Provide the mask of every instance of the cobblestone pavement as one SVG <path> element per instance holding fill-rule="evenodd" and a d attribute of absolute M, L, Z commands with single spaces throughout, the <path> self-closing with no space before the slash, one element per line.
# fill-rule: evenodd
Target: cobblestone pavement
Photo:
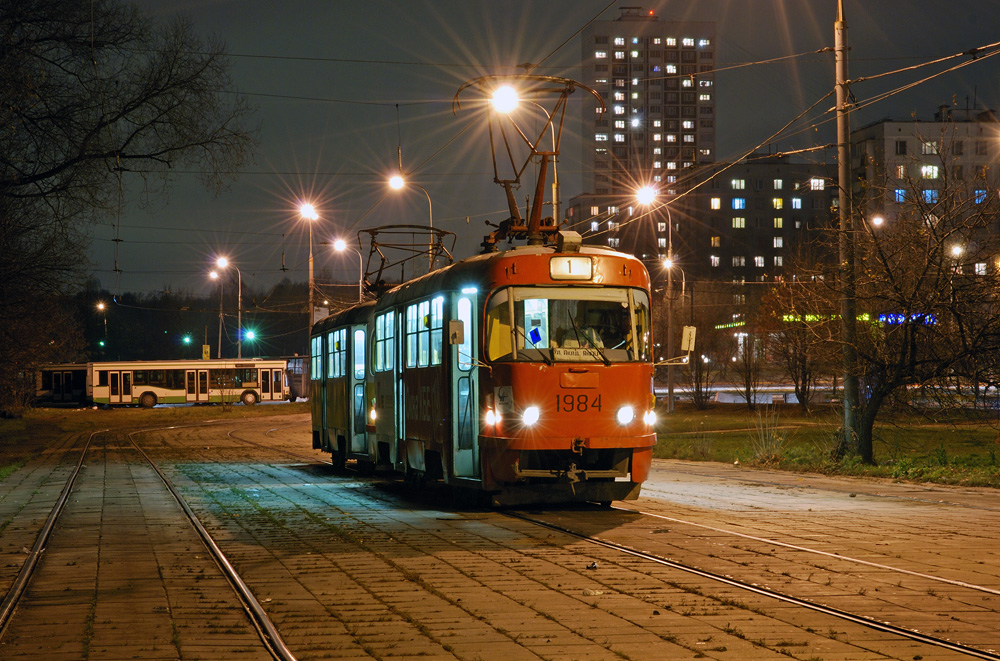
<path fill-rule="evenodd" d="M 418 494 L 393 482 L 334 472 L 309 446 L 308 419 L 283 417 L 147 432 L 135 436 L 142 447 L 166 470 L 275 622 L 298 659 L 779 659 L 947 659 L 958 655 L 646 562 L 503 514 L 457 508 L 440 488 Z M 623 507 L 650 513 L 582 508 L 529 512 L 562 525 L 780 590 L 990 649 L 997 644 L 998 565 L 995 493 L 751 471 L 711 464 L 658 461 L 644 497 Z M 27 600 L 0 641 L 0 659 L 268 658 L 224 580 L 153 475 L 117 437 L 91 456 L 71 503 L 70 524 L 57 527 Z M 6 588 L 59 489 L 80 438 L 68 438 L 65 445 L 0 481 L 0 556 Z"/>

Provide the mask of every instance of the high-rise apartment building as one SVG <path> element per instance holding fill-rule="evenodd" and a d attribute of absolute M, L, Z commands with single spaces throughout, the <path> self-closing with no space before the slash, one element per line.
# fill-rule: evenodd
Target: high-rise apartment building
<path fill-rule="evenodd" d="M 640 186 L 652 184 L 662 188 L 675 181 L 678 170 L 714 160 L 716 131 L 714 81 L 715 53 L 715 23 L 666 21 L 639 7 L 621 7 L 618 19 L 592 22 L 583 32 L 583 83 L 599 92 L 608 110 L 600 114 L 596 100 L 587 95 L 583 112 L 582 141 L 584 152 L 583 190 L 619 205 Z"/>

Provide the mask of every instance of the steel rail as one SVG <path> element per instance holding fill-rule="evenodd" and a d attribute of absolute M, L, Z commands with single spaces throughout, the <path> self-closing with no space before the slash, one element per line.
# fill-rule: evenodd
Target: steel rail
<path fill-rule="evenodd" d="M 133 437 L 133 433 L 128 433 L 127 438 L 158 475 L 185 513 L 207 548 L 233 588 L 254 625 L 264 645 L 273 656 L 281 661 L 298 661 L 286 645 L 277 629 L 251 591 L 194 512 L 169 479 L 138 444 Z"/>
<path fill-rule="evenodd" d="M 751 584 L 723 575 L 689 566 L 666 558 L 594 537 L 554 524 L 534 519 L 529 516 L 508 511 L 503 513 L 507 516 L 565 534 L 598 546 L 659 564 L 733 587 L 828 615 L 863 626 L 940 648 L 983 659 L 1000 660 L 1000 654 L 984 650 L 939 638 L 846 611 L 782 593 L 763 587 Z"/>
<path fill-rule="evenodd" d="M 45 548 L 56 521 L 63 509 L 77 477 L 82 467 L 83 462 L 94 436 L 109 430 L 99 430 L 90 434 L 74 469 L 68 478 L 55 504 L 37 536 L 25 562 L 22 566 L 4 599 L 0 604 L 0 637 L 4 633 L 30 579 L 41 555 Z"/>

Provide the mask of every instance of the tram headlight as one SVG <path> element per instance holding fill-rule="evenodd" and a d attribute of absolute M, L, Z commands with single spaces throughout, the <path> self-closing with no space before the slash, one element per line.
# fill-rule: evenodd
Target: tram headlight
<path fill-rule="evenodd" d="M 500 422 L 501 420 L 501 415 L 497 412 L 492 409 L 487 409 L 485 416 L 485 421 L 487 425 L 492 426 Z"/>
<path fill-rule="evenodd" d="M 377 416 L 376 409 L 372 408 L 369 413 L 369 417 L 372 422 L 376 421 Z"/>
<path fill-rule="evenodd" d="M 539 410 L 537 406 L 529 406 L 522 412 L 522 421 L 525 426 L 532 426 L 538 421 L 540 414 Z"/>
<path fill-rule="evenodd" d="M 634 409 L 630 406 L 626 405 L 617 410 L 616 417 L 618 424 L 623 426 L 631 423 L 635 417 Z"/>
<path fill-rule="evenodd" d="M 655 425 L 657 417 L 654 410 L 647 410 L 644 414 L 643 419 L 644 423 L 649 426 Z"/>

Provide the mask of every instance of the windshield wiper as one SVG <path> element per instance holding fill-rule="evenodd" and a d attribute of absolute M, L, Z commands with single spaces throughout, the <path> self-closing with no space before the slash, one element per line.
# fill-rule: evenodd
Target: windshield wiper
<path fill-rule="evenodd" d="M 596 339 L 596 332 L 592 333 L 594 337 L 590 340 L 588 337 L 587 341 L 597 352 L 605 366 L 611 366 L 611 361 L 606 356 L 603 351 L 598 345 Z M 583 340 L 580 335 L 580 331 L 574 318 L 570 316 L 570 320 L 577 338 L 578 343 L 583 344 Z"/>
<path fill-rule="evenodd" d="M 534 350 L 538 351 L 543 360 L 548 366 L 552 366 L 553 364 L 549 357 L 545 355 L 543 349 L 538 348 L 534 342 L 523 333 L 525 332 L 515 324 L 514 327 L 515 331 L 521 335 L 524 339 L 526 343 L 530 343 Z"/>

